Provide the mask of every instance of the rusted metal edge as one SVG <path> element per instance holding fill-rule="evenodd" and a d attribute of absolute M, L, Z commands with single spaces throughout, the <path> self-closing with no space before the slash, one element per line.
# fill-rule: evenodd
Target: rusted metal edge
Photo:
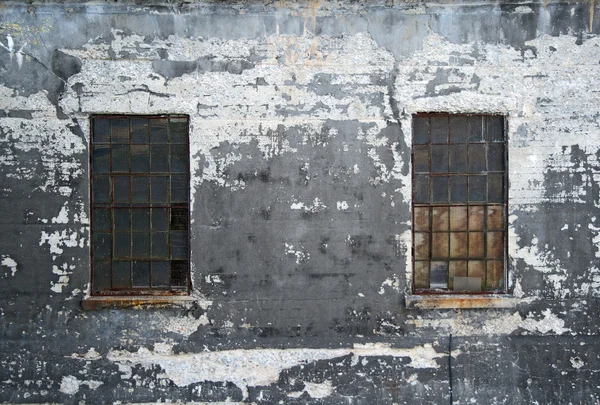
<path fill-rule="evenodd" d="M 406 295 L 405 300 L 406 308 L 411 309 L 458 309 L 481 308 L 515 308 L 522 300 L 511 295 L 493 295 L 488 296 L 482 295 L 454 295 Z"/>
<path fill-rule="evenodd" d="M 81 302 L 83 310 L 116 309 L 146 309 L 178 307 L 186 307 L 191 305 L 197 299 L 189 296 L 168 296 L 93 296 L 85 297 Z"/>

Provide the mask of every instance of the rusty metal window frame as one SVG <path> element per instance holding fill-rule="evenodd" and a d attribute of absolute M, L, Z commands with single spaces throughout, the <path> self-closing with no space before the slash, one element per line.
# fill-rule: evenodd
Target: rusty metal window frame
<path fill-rule="evenodd" d="M 503 294 L 507 292 L 507 233 L 508 167 L 507 122 L 505 115 L 478 114 L 417 113 L 412 116 L 412 150 L 411 154 L 412 170 L 412 289 L 414 294 Z"/>
<path fill-rule="evenodd" d="M 189 153 L 189 115 L 92 115 L 90 119 L 90 152 L 89 156 L 91 216 L 91 296 L 135 296 L 188 295 L 190 291 L 190 243 L 189 184 L 190 176 Z"/>

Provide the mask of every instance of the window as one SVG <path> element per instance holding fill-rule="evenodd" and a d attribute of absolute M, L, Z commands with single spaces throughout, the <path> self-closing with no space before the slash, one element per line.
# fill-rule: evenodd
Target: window
<path fill-rule="evenodd" d="M 413 116 L 413 140 L 412 151 L 413 185 L 413 287 L 414 293 L 482 293 L 505 292 L 506 267 L 507 153 L 505 127 L 505 117 L 496 115 L 417 114 Z"/>
<path fill-rule="evenodd" d="M 92 295 L 161 294 L 187 294 L 189 289 L 189 159 L 188 117 L 174 116 L 94 116 L 91 120 L 91 185 Z"/>

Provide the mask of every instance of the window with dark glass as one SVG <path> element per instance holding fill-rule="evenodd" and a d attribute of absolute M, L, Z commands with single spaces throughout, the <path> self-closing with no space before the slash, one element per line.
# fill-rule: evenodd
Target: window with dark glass
<path fill-rule="evenodd" d="M 412 166 L 413 170 L 413 289 L 415 293 L 442 293 L 457 292 L 482 293 L 504 292 L 506 281 L 506 252 L 507 170 L 506 121 L 504 116 L 487 115 L 418 114 L 413 116 Z"/>
<path fill-rule="evenodd" d="M 92 293 L 96 295 L 109 294 L 162 294 L 187 293 L 189 288 L 189 147 L 187 116 L 172 115 L 168 116 L 95 116 L 91 118 L 91 207 Z"/>

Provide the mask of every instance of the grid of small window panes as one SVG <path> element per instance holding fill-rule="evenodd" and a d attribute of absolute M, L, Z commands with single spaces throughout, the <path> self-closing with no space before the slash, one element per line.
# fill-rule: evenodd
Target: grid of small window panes
<path fill-rule="evenodd" d="M 413 288 L 415 292 L 501 292 L 505 289 L 506 269 L 506 177 L 507 157 L 504 116 L 491 115 L 417 114 L 413 118 L 412 166 L 413 170 Z"/>
<path fill-rule="evenodd" d="M 92 133 L 91 153 L 92 227 L 92 293 L 97 294 L 151 294 L 187 292 L 189 284 L 189 149 L 187 116 L 94 116 L 91 121 Z"/>

